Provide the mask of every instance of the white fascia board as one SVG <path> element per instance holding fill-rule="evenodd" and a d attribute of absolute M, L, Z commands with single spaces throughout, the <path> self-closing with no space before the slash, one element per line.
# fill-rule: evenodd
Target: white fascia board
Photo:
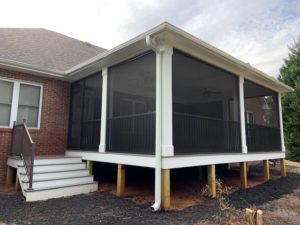
<path fill-rule="evenodd" d="M 27 73 L 47 77 L 65 80 L 65 73 L 62 71 L 53 70 L 40 67 L 29 64 L 24 63 L 6 59 L 1 59 L 0 57 L 0 68 L 1 68 L 14 71 Z"/>
<path fill-rule="evenodd" d="M 141 155 L 127 154 L 117 153 L 99 152 L 93 151 L 67 150 L 66 152 L 66 156 L 78 157 L 82 157 L 83 160 L 88 160 L 101 162 L 119 164 L 137 166 L 153 168 L 155 167 L 155 156 Z"/>
<path fill-rule="evenodd" d="M 285 158 L 285 153 L 281 152 L 266 152 L 262 153 L 246 153 L 248 154 L 240 153 L 232 154 L 228 153 L 220 154 L 191 155 L 168 157 L 162 158 L 162 168 L 166 169 L 183 168 L 188 167 L 201 166 L 217 164 L 236 163 L 240 162 L 257 161 L 265 160 L 278 159 Z"/>
<path fill-rule="evenodd" d="M 158 26 L 126 42 L 112 49 L 102 53 L 66 71 L 67 76 L 72 76 L 95 64 L 100 65 L 107 67 L 113 64 L 112 60 L 116 62 L 121 61 L 123 55 L 125 61 L 127 54 L 122 54 L 122 51 L 126 53 L 129 48 L 132 52 L 131 56 L 132 55 L 137 54 L 142 51 L 147 51 L 146 40 L 145 40 L 147 36 L 160 36 L 166 41 L 170 41 L 175 49 L 178 44 L 176 39 L 181 41 L 187 44 L 191 44 L 195 46 L 199 47 L 199 49 L 204 49 L 222 60 L 222 64 L 228 63 L 234 65 L 240 70 L 239 74 L 242 73 L 245 78 L 250 80 L 254 82 L 258 82 L 265 85 L 265 86 L 278 92 L 283 93 L 292 91 L 294 89 L 270 76 L 244 62 L 201 40 L 185 31 L 166 22 L 164 22 Z M 138 42 L 143 43 L 143 49 L 141 49 L 141 45 L 137 49 Z M 114 55 L 118 55 L 122 56 L 117 60 L 114 60 Z"/>
<path fill-rule="evenodd" d="M 77 71 L 92 64 L 97 63 L 104 58 L 120 51 L 127 47 L 129 47 L 134 44 L 135 44 L 140 41 L 144 41 L 145 46 L 146 48 L 146 42 L 145 40 L 146 36 L 161 32 L 168 27 L 168 23 L 165 22 L 155 27 L 150 30 L 139 35 L 111 49 L 99 54 L 96 56 L 92 58 L 87 60 L 84 62 L 77 65 L 66 71 L 67 74 L 73 74 Z"/>
<path fill-rule="evenodd" d="M 294 89 L 283 83 L 279 81 L 273 77 L 263 72 L 240 60 L 217 48 L 205 42 L 185 31 L 179 28 L 168 23 L 167 23 L 165 28 L 175 33 L 175 35 L 179 35 L 184 38 L 200 46 L 205 48 L 213 53 L 223 57 L 226 60 L 236 64 L 236 65 L 241 66 L 242 69 L 252 73 L 254 73 L 261 76 L 265 78 L 269 81 L 273 82 L 284 90 L 280 91 L 283 92 L 289 92 L 294 90 Z"/>
<path fill-rule="evenodd" d="M 265 152 L 263 153 L 250 153 L 246 154 L 242 153 L 230 154 L 231 153 L 217 154 L 210 154 L 188 155 L 184 156 L 162 157 L 162 169 L 170 169 L 190 167 L 199 166 L 203 166 L 215 164 L 221 164 L 254 161 L 277 159 L 285 158 L 285 152 Z M 90 151 L 70 150 L 66 150 L 66 156 L 78 157 L 82 157 L 82 159 L 87 160 L 109 163 L 120 164 L 152 168 L 155 168 L 155 156 L 127 154 L 121 153 L 114 153 Z"/>

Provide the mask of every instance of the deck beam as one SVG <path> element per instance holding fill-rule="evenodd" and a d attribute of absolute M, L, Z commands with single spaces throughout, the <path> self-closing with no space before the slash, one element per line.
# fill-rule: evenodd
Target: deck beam
<path fill-rule="evenodd" d="M 269 165 L 269 160 L 263 160 L 264 174 L 264 181 L 266 181 L 270 180 L 270 176 Z"/>
<path fill-rule="evenodd" d="M 117 190 L 116 195 L 120 197 L 124 196 L 125 190 L 125 165 L 119 164 L 118 163 L 117 174 Z"/>
<path fill-rule="evenodd" d="M 240 165 L 240 174 L 241 188 L 245 188 L 243 189 L 247 188 L 247 162 L 241 162 Z"/>
<path fill-rule="evenodd" d="M 216 196 L 216 176 L 215 165 L 208 165 L 208 181 L 209 193 L 210 197 L 215 198 Z"/>

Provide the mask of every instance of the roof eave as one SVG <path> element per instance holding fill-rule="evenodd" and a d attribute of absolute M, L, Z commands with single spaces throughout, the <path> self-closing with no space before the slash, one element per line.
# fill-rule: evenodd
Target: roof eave
<path fill-rule="evenodd" d="M 65 73 L 66 72 L 55 70 L 49 69 L 33 65 L 15 61 L 14 60 L 2 59 L 0 57 L 0 68 L 21 72 L 37 75 L 53 78 L 55 77 L 57 79 L 66 80 Z"/>
<path fill-rule="evenodd" d="M 272 77 L 261 71 L 238 59 L 215 47 L 201 40 L 187 32 L 167 22 L 165 22 L 150 30 L 141 34 L 134 38 L 126 42 L 96 56 L 82 63 L 81 63 L 66 71 L 67 76 L 70 77 L 86 69 L 90 66 L 100 65 L 100 62 L 104 59 L 112 55 L 116 54 L 124 49 L 134 45 L 139 42 L 144 42 L 145 46 L 145 50 L 147 48 L 145 40 L 147 36 L 163 35 L 167 39 L 174 35 L 178 35 L 186 41 L 191 42 L 206 49 L 216 55 L 220 56 L 225 60 L 229 62 L 234 64 L 239 67 L 244 71 L 253 74 L 258 77 L 265 80 L 270 83 L 281 93 L 290 92 L 294 90 L 294 89 Z M 176 48 L 176 41 L 174 45 Z"/>

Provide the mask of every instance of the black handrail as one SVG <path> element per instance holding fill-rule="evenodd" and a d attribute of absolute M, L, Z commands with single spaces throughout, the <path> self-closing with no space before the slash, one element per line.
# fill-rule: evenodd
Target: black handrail
<path fill-rule="evenodd" d="M 29 189 L 32 189 L 33 175 L 34 160 L 36 144 L 33 142 L 27 127 L 26 125 L 26 121 L 25 120 L 23 124 L 14 124 L 13 129 L 12 135 L 11 152 L 12 155 L 16 155 L 21 157 L 24 163 L 25 170 L 29 181 Z"/>

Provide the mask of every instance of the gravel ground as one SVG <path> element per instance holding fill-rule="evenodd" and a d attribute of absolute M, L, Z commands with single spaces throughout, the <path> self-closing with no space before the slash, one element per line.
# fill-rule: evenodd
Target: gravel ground
<path fill-rule="evenodd" d="M 208 199 L 199 204 L 185 209 L 181 211 L 173 211 L 162 213 L 153 213 L 149 210 L 148 205 L 138 205 L 129 199 L 123 198 L 119 198 L 107 192 L 98 192 L 87 195 L 83 195 L 60 199 L 56 199 L 40 202 L 28 203 L 24 201 L 20 194 L 6 195 L 4 194 L 0 195 L 0 224 L 41 224 L 45 225 L 50 224 L 70 224 L 74 225 L 79 224 L 128 224 L 132 225 L 137 224 L 182 224 L 200 224 L 200 221 L 207 220 L 211 220 L 214 215 L 220 212 L 219 206 L 217 200 Z M 291 193 L 300 187 L 300 174 L 289 173 L 287 177 L 269 181 L 248 189 L 235 191 L 228 196 L 232 205 L 238 208 L 244 208 L 255 204 L 259 209 L 261 205 L 267 208 L 267 204 L 286 195 Z M 284 224 L 290 224 L 285 222 Z"/>

